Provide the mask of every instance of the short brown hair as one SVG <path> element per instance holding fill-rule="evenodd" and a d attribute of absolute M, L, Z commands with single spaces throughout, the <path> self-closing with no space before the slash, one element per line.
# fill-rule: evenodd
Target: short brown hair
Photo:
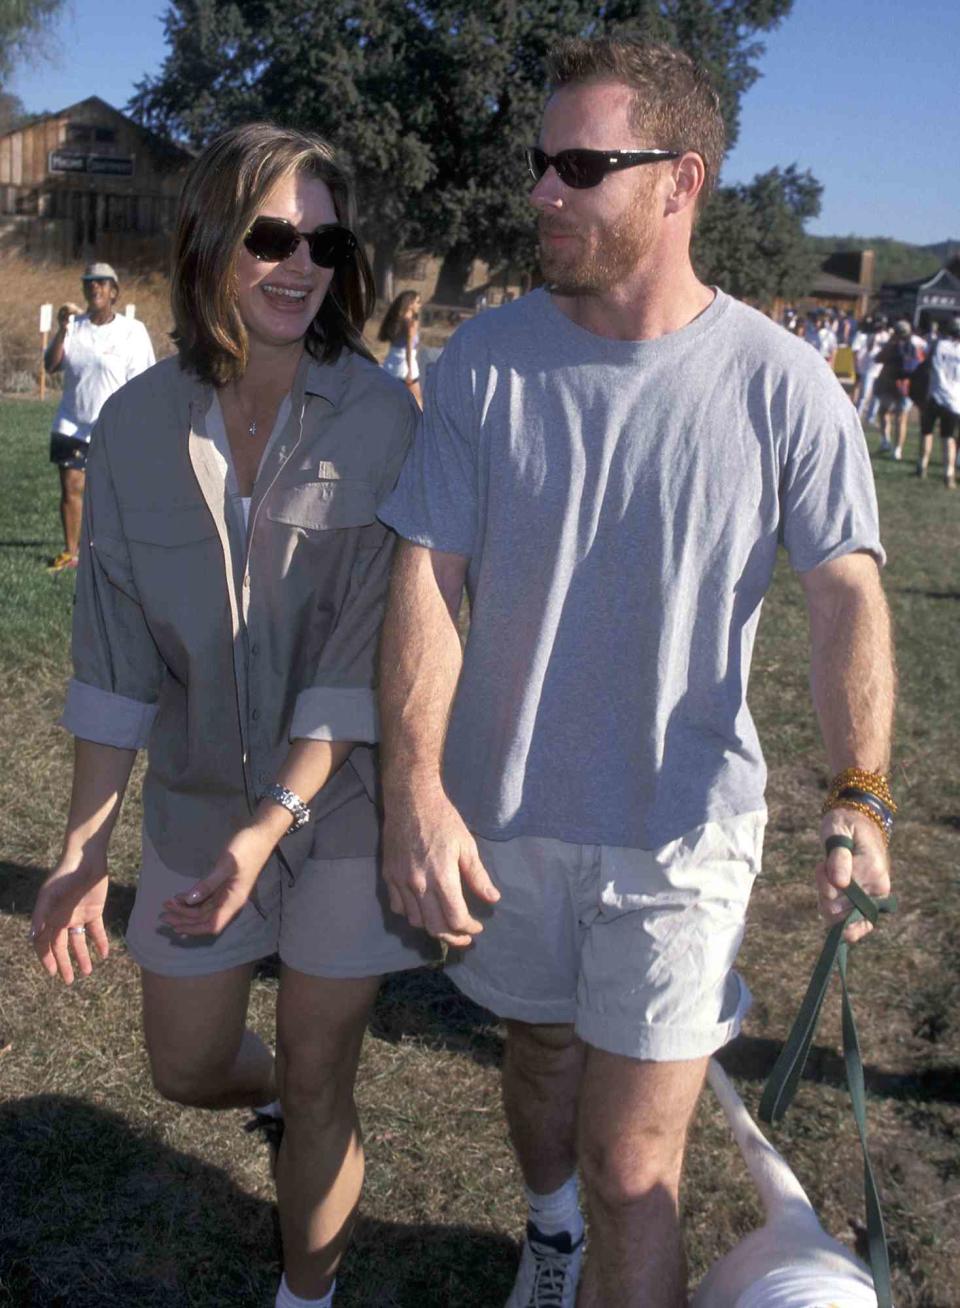
<path fill-rule="evenodd" d="M 704 201 L 716 184 L 725 152 L 726 134 L 718 96 L 704 69 L 683 52 L 671 46 L 624 35 L 591 39 L 569 38 L 559 41 L 547 54 L 547 70 L 552 91 L 571 84 L 616 80 L 635 91 L 630 127 L 644 136 L 647 147 L 696 152 L 704 162 L 705 180 L 701 196 Z"/>
<path fill-rule="evenodd" d="M 236 269 L 243 238 L 263 202 L 278 183 L 291 174 L 304 174 L 322 180 L 330 189 L 339 223 L 355 230 L 356 213 L 352 182 L 330 146 L 316 135 L 267 123 L 254 123 L 224 131 L 192 164 L 187 174 L 180 199 L 173 254 L 171 297 L 175 339 L 183 365 L 206 381 L 220 386 L 243 375 L 248 362 L 248 337 L 237 308 Z M 345 347 L 372 359 L 361 334 L 375 303 L 373 274 L 361 245 L 353 258 L 337 268 L 321 306 L 306 335 L 306 348 L 322 362 L 333 361 Z"/>

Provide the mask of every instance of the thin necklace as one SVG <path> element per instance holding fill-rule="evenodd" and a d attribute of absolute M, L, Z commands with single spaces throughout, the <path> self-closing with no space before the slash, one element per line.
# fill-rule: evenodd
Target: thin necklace
<path fill-rule="evenodd" d="M 246 420 L 247 414 L 243 412 L 246 407 L 241 398 L 235 383 L 234 384 L 234 393 L 238 406 L 241 410 L 241 416 Z M 247 435 L 252 438 L 256 437 L 258 424 L 255 417 L 247 425 Z"/>

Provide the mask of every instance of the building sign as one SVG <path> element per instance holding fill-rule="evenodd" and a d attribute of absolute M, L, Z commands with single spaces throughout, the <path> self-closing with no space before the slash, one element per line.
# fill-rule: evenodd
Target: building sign
<path fill-rule="evenodd" d="M 49 155 L 48 166 L 50 172 L 86 172 L 86 156 L 81 154 L 75 154 L 63 151 L 51 151 Z"/>
<path fill-rule="evenodd" d="M 134 172 L 134 155 L 119 156 L 75 153 L 70 151 L 56 150 L 49 153 L 48 168 L 51 173 L 84 173 L 98 175 L 132 176 Z"/>
<path fill-rule="evenodd" d="M 132 176 L 134 171 L 134 155 L 120 156 L 92 155 L 87 156 L 87 172 L 94 174 L 105 174 L 123 176 Z"/>

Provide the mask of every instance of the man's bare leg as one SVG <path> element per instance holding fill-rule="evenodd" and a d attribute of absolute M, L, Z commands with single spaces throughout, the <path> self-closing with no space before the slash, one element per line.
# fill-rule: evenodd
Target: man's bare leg
<path fill-rule="evenodd" d="M 659 1063 L 639 1061 L 588 1048 L 580 1092 L 578 1119 L 578 1150 L 588 1209 L 590 1242 L 577 1308 L 682 1308 L 686 1303 L 686 1272 L 679 1221 L 679 1186 L 688 1126 L 705 1078 L 707 1059 Z"/>
<path fill-rule="evenodd" d="M 538 1194 L 550 1194 L 566 1182 L 576 1169 L 576 1108 L 585 1048 L 575 1035 L 572 1025 L 532 1025 L 512 1021 L 507 1023 L 507 1041 L 502 1077 L 503 1100 L 511 1139 L 527 1186 Z"/>

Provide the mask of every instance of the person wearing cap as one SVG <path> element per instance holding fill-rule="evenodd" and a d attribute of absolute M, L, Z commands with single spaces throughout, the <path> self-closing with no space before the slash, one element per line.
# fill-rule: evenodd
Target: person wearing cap
<path fill-rule="evenodd" d="M 81 280 L 87 311 L 68 301 L 58 311 L 58 328 L 43 358 L 48 373 L 63 370 L 63 395 L 52 426 L 49 460 L 59 467 L 61 487 L 60 510 L 64 536 L 64 548 L 50 563 L 49 570 L 54 573 L 77 568 L 87 456 L 92 429 L 107 398 L 126 382 L 155 363 L 155 354 L 144 324 L 114 312 L 119 292 L 118 276 L 110 264 L 99 262 L 88 265 Z"/>
<path fill-rule="evenodd" d="M 943 324 L 930 353 L 929 382 L 926 400 L 921 413 L 921 451 L 917 469 L 918 477 L 926 476 L 932 450 L 934 427 L 939 423 L 943 446 L 944 484 L 951 489 L 956 488 L 957 442 L 957 431 L 960 426 L 960 317 L 952 317 Z"/>
<path fill-rule="evenodd" d="M 904 318 L 895 323 L 893 335 L 878 354 L 881 370 L 875 384 L 874 393 L 878 401 L 878 417 L 881 427 L 880 453 L 892 452 L 892 457 L 898 461 L 902 460 L 907 434 L 908 419 L 911 406 L 910 381 L 912 375 L 924 360 L 926 347 L 923 339 L 913 333 L 911 323 Z M 893 414 L 897 414 L 897 429 L 893 430 Z"/>

